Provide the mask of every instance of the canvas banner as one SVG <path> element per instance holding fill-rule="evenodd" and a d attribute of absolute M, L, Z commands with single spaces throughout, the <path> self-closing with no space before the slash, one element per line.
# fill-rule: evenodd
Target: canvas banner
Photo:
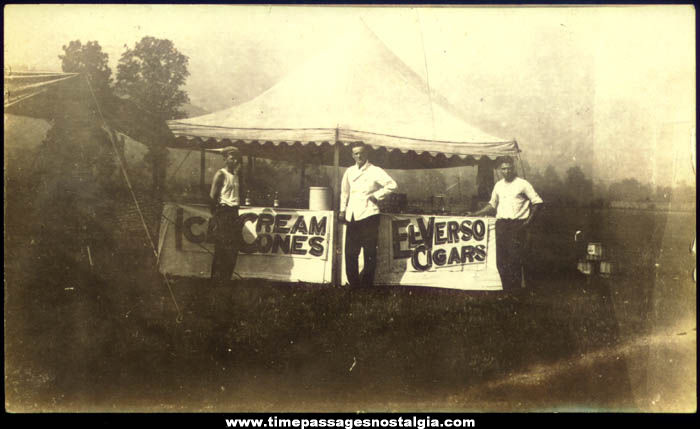
<path fill-rule="evenodd" d="M 283 281 L 303 281 L 313 283 L 330 283 L 332 278 L 330 251 L 332 245 L 333 211 L 317 211 L 255 207 L 244 207 L 239 210 L 242 226 L 243 242 L 234 273 L 244 278 L 264 278 Z M 211 215 L 207 206 L 165 203 L 159 241 L 159 266 L 161 271 L 173 275 L 203 277 L 209 277 L 214 248 L 212 238 L 207 236 L 208 225 Z"/>
<path fill-rule="evenodd" d="M 380 221 L 376 272 L 374 284 L 381 285 L 425 286 L 466 290 L 501 290 L 502 286 L 496 263 L 496 249 L 495 218 L 481 217 L 445 216 L 399 214 L 380 214 Z M 342 282 L 347 283 L 344 260 L 342 260 Z M 344 243 L 345 237 L 345 227 L 343 226 L 341 235 Z M 362 253 L 359 258 L 362 269 Z"/>

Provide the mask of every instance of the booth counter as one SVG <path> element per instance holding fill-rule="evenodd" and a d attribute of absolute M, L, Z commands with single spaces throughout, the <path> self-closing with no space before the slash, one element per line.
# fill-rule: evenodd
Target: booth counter
<path fill-rule="evenodd" d="M 469 290 L 502 290 L 501 283 L 496 266 L 495 218 L 398 214 L 381 214 L 379 233 L 377 269 L 375 279 L 375 285 L 401 285 L 424 286 Z M 333 211 L 254 207 L 242 207 L 240 211 L 244 244 L 237 261 L 234 277 L 268 279 L 277 281 L 333 284 L 333 260 L 335 215 Z M 209 277 L 214 245 L 207 238 L 208 221 L 212 217 L 207 206 L 165 203 L 159 239 L 159 270 L 165 274 L 189 277 Z M 336 263 L 340 264 L 341 284 L 346 285 L 343 249 L 345 230 L 344 223 L 340 223 L 340 253 Z"/>

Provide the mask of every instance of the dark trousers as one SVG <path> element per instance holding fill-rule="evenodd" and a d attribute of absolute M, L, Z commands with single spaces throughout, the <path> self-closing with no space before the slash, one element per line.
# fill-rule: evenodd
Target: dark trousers
<path fill-rule="evenodd" d="M 523 261 L 523 254 L 525 238 L 525 232 L 523 226 L 524 220 L 498 219 L 496 222 L 497 266 L 501 279 L 504 291 L 516 291 L 521 289 L 522 285 L 522 274 L 521 269 Z"/>
<path fill-rule="evenodd" d="M 346 231 L 345 248 L 345 253 L 346 275 L 351 287 L 368 286 L 372 286 L 376 267 L 377 247 L 380 216 L 377 214 L 361 220 L 348 222 Z M 364 265 L 362 273 L 358 273 L 358 259 L 361 248 L 362 249 L 364 258 Z"/>
<path fill-rule="evenodd" d="M 211 280 L 217 283 L 222 283 L 231 279 L 235 267 L 242 238 L 242 233 L 239 221 L 239 214 L 238 207 L 218 206 L 215 210 L 214 214 L 210 222 L 209 233 L 213 235 L 215 247 L 211 270 Z"/>

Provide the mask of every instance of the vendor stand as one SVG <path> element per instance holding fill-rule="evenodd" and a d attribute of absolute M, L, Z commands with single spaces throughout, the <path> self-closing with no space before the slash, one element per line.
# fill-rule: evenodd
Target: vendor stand
<path fill-rule="evenodd" d="M 519 157 L 517 141 L 491 136 L 467 124 L 442 97 L 432 93 L 426 83 L 385 46 L 368 28 L 292 73 L 255 99 L 219 112 L 188 119 L 168 121 L 175 138 L 170 144 L 174 148 L 203 151 L 235 146 L 250 157 L 318 164 L 334 167 L 332 207 L 286 210 L 268 207 L 247 207 L 242 212 L 256 215 L 244 228 L 247 244 L 254 246 L 269 225 L 260 226 L 261 215 L 266 223 L 273 217 L 272 234 L 278 243 L 275 249 L 257 246 L 264 251 L 242 252 L 236 270 L 239 276 L 322 283 L 345 284 L 342 252 L 344 229 L 337 216 L 341 169 L 352 164 L 350 144 L 360 141 L 371 147 L 370 161 L 386 169 L 420 169 L 471 166 L 481 169 L 477 177 L 492 183 L 479 183 L 479 189 L 492 187 L 494 161 L 503 156 Z M 387 213 L 381 216 L 376 284 L 414 285 L 476 290 L 500 290 L 501 286 L 495 262 L 495 219 L 415 214 Z M 208 276 L 211 249 L 204 250 L 206 243 L 190 243 L 187 233 L 178 234 L 178 225 L 199 241 L 206 228 L 207 213 L 202 206 L 194 218 L 189 216 L 196 211 L 175 203 L 166 205 L 164 217 L 175 218 L 175 224 L 166 221 L 161 229 L 160 270 L 179 275 Z M 322 255 L 312 255 L 310 243 L 320 240 L 308 230 L 314 217 L 318 228 L 319 218 L 325 219 Z M 291 233 L 291 226 L 303 217 L 307 231 Z M 277 222 L 280 214 L 288 215 L 281 230 Z M 177 219 L 180 208 L 183 216 L 181 224 Z M 200 255 L 190 259 L 184 252 Z M 293 254 L 293 248 L 307 253 Z"/>

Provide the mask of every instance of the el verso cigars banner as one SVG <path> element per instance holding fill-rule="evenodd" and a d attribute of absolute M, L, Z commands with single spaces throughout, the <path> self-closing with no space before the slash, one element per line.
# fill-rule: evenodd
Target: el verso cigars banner
<path fill-rule="evenodd" d="M 445 267 L 454 267 L 468 265 L 485 265 L 487 260 L 489 251 L 488 241 L 488 225 L 486 220 L 482 218 L 416 215 L 389 215 L 390 221 L 390 248 L 392 271 L 398 269 L 416 271 L 431 271 Z"/>

